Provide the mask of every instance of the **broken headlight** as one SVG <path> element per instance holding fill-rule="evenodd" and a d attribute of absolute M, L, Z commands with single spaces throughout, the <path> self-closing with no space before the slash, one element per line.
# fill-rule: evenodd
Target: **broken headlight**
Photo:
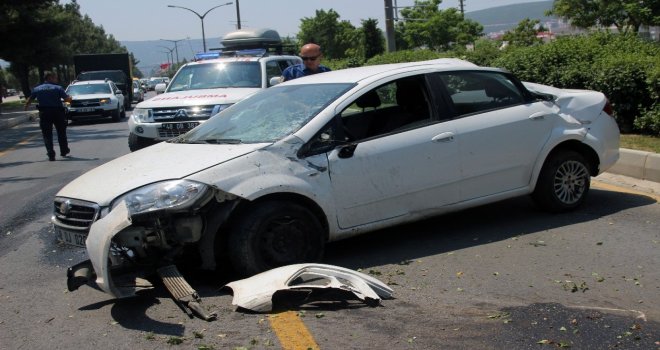
<path fill-rule="evenodd" d="M 139 188 L 128 193 L 114 201 L 113 208 L 123 201 L 126 202 L 127 207 L 131 215 L 168 209 L 184 209 L 196 203 L 208 190 L 208 186 L 201 183 L 188 180 L 172 180 L 152 184 Z"/>

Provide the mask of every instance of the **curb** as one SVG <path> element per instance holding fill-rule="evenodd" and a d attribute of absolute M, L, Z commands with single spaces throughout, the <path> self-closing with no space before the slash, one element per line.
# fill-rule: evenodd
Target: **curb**
<path fill-rule="evenodd" d="M 620 148 L 620 158 L 607 172 L 615 174 L 627 176 L 643 180 L 658 182 L 660 182 L 660 154 L 649 152 Z"/>
<path fill-rule="evenodd" d="M 24 123 L 28 121 L 36 121 L 38 118 L 38 111 L 32 111 L 27 114 L 12 118 L 0 119 L 0 130 L 5 129 L 11 128 L 17 125 Z"/>

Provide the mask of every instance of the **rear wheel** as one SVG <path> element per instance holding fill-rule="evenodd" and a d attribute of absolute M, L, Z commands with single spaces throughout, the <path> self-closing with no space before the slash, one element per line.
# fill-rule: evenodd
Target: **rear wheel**
<path fill-rule="evenodd" d="M 590 187 L 590 179 L 589 164 L 582 155 L 574 151 L 564 151 L 552 155 L 547 159 L 542 169 L 535 189 L 532 196 L 535 201 L 538 205 L 546 210 L 553 212 L 560 212 L 572 210 L 580 206 L 585 200 Z"/>
<path fill-rule="evenodd" d="M 235 272 L 241 276 L 250 276 L 276 267 L 305 262 L 317 262 L 322 258 L 324 243 L 324 229 L 314 214 L 301 205 L 285 201 L 265 201 L 256 204 L 244 210 L 230 228 L 228 252 L 230 260 Z"/>

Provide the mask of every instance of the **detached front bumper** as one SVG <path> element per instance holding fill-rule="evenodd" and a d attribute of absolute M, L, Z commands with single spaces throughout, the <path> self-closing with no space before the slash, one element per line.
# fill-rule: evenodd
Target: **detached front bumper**
<path fill-rule="evenodd" d="M 132 224 L 127 206 L 122 202 L 106 216 L 92 224 L 86 243 L 87 251 L 90 259 L 70 267 L 67 271 L 67 286 L 71 292 L 84 284 L 110 294 L 118 298 L 134 296 L 137 291 L 152 288 L 152 284 L 142 277 L 145 273 L 139 269 L 128 270 L 122 266 L 112 267 L 110 263 L 110 251 L 113 237 Z"/>

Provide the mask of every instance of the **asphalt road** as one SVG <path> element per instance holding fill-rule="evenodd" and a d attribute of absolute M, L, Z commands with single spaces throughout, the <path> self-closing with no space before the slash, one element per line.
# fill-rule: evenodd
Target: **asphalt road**
<path fill-rule="evenodd" d="M 363 271 L 389 284 L 395 290 L 394 299 L 383 301 L 379 307 L 369 307 L 354 301 L 329 301 L 281 308 L 293 313 L 256 314 L 233 308 L 229 292 L 219 288 L 229 281 L 221 275 L 187 273 L 188 281 L 199 291 L 207 308 L 219 311 L 218 321 L 210 322 L 187 318 L 161 286 L 136 298 L 119 301 L 86 286 L 74 292 L 66 291 L 65 268 L 86 258 L 84 250 L 58 245 L 49 222 L 53 197 L 60 188 L 83 172 L 128 152 L 126 119 L 118 123 L 106 122 L 74 124 L 69 127 L 72 156 L 49 163 L 35 122 L 0 131 L 0 344 L 1 349 L 70 349 L 74 348 L 151 349 L 171 348 L 194 349 L 276 349 L 280 348 L 365 349 L 548 349 L 570 346 L 575 349 L 658 349 L 660 338 L 660 229 L 659 195 L 641 192 L 633 181 L 627 184 L 595 182 L 585 207 L 573 213 L 553 215 L 536 210 L 529 198 L 519 198 L 385 230 L 329 245 L 323 262 Z M 294 324 L 282 327 L 281 322 L 292 315 Z"/>

